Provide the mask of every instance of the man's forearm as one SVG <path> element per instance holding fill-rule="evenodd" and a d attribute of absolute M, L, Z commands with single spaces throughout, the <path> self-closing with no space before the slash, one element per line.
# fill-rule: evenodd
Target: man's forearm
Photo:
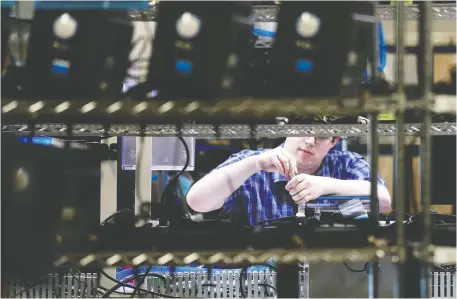
<path fill-rule="evenodd" d="M 371 184 L 369 181 L 355 180 L 342 180 L 331 178 L 325 178 L 329 180 L 325 184 L 325 194 L 346 195 L 371 195 Z M 378 196 L 380 212 L 387 212 L 391 207 L 391 198 L 389 192 L 385 186 L 378 184 Z"/>
<path fill-rule="evenodd" d="M 216 170 L 208 174 L 192 186 L 186 197 L 187 202 L 192 209 L 199 212 L 209 212 L 221 208 L 225 200 L 241 186 L 247 179 L 260 170 L 257 165 L 255 156 L 253 156 Z"/>

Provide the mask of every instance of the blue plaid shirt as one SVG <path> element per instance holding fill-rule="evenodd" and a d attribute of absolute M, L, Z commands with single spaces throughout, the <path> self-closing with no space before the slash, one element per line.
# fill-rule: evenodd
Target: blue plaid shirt
<path fill-rule="evenodd" d="M 226 200 L 222 209 L 221 215 L 229 215 L 233 217 L 245 217 L 241 221 L 248 221 L 251 225 L 255 225 L 260 222 L 271 219 L 296 215 L 293 208 L 297 205 L 291 199 L 289 194 L 285 189 L 288 179 L 277 172 L 269 172 L 261 171 L 253 175 L 228 198 Z M 315 175 L 345 180 L 370 180 L 370 166 L 366 159 L 360 155 L 352 152 L 331 150 L 323 160 L 321 166 Z M 257 155 L 270 149 L 260 149 L 255 151 L 249 150 L 245 150 L 233 155 L 226 161 L 217 167 L 220 168 L 242 160 L 251 156 Z M 378 176 L 378 183 L 382 185 L 386 186 L 385 182 Z"/>

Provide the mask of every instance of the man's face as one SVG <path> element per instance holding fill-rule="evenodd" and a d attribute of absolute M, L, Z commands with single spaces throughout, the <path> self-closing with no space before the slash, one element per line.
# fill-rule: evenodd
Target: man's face
<path fill-rule="evenodd" d="M 297 164 L 299 171 L 312 172 L 316 171 L 329 151 L 339 140 L 339 138 L 325 137 L 287 137 L 284 146 L 286 150 L 296 158 Z"/>

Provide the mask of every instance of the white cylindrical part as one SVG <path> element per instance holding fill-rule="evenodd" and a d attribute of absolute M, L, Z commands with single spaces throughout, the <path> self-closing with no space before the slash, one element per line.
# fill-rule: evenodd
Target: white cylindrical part
<path fill-rule="evenodd" d="M 184 12 L 181 16 L 176 23 L 176 29 L 178 34 L 182 37 L 188 39 L 195 37 L 200 31 L 201 27 L 201 22 L 199 18 L 195 15 L 189 12 Z"/>
<path fill-rule="evenodd" d="M 342 146 L 342 150 L 343 152 L 347 152 L 348 150 L 348 141 L 347 137 L 343 137 L 341 138 Z"/>
<path fill-rule="evenodd" d="M 307 12 L 303 12 L 297 20 L 296 25 L 296 30 L 299 35 L 303 37 L 308 38 L 312 37 L 317 34 L 320 28 L 320 19 L 315 15 L 311 13 Z"/>
<path fill-rule="evenodd" d="M 135 201 L 134 205 L 136 219 L 138 219 L 135 224 L 139 227 L 151 222 L 151 215 L 142 215 L 142 209 L 143 205 L 152 205 L 151 196 L 152 184 L 151 177 L 152 155 L 152 137 L 136 137 L 136 159 L 135 166 L 136 164 L 135 173 Z"/>
<path fill-rule="evenodd" d="M 67 13 L 64 13 L 55 20 L 53 25 L 53 29 L 54 33 L 58 38 L 63 39 L 67 39 L 71 38 L 76 34 L 78 25 L 77 21 L 71 16 Z"/>

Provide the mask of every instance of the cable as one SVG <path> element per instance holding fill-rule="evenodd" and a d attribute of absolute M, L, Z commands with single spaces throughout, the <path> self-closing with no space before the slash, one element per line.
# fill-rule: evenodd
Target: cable
<path fill-rule="evenodd" d="M 164 189 L 164 190 L 161 196 L 160 203 L 163 212 L 165 212 L 167 207 L 166 205 L 167 197 L 167 193 L 169 192 L 170 188 L 174 186 L 178 181 L 180 176 L 185 172 L 188 167 L 190 163 L 190 153 L 189 148 L 186 142 L 182 136 L 178 135 L 177 137 L 180 141 L 185 149 L 186 159 L 185 165 L 183 167 L 173 178 L 167 185 Z M 185 212 L 188 212 L 187 205 L 185 201 L 183 203 L 183 207 Z M 168 214 L 166 220 L 169 220 Z"/>
<path fill-rule="evenodd" d="M 363 269 L 354 269 L 347 264 L 346 261 L 343 260 L 343 263 L 346 268 L 352 272 L 356 273 L 360 273 L 365 272 L 368 274 L 369 272 L 369 268 L 370 262 L 366 262 L 364 265 Z M 373 270 L 378 271 L 379 271 L 380 267 L 379 262 L 376 262 L 375 269 Z"/>
<path fill-rule="evenodd" d="M 267 297 L 270 297 L 277 296 L 277 289 L 273 286 L 271 284 L 267 284 L 266 281 L 266 276 L 264 282 L 264 283 L 258 285 L 264 287 L 266 294 L 267 292 Z M 277 273 L 277 268 L 274 266 L 268 263 L 265 264 L 265 265 Z M 268 292 L 268 288 L 269 288 L 275 291 L 275 294 L 271 294 Z"/>
<path fill-rule="evenodd" d="M 243 267 L 240 273 L 239 280 L 239 291 L 242 298 L 247 298 L 246 295 L 244 281 L 245 283 L 244 277 L 247 272 L 248 268 L 252 266 L 251 264 L 250 266 Z M 262 283 L 257 285 L 265 287 L 265 290 L 268 294 L 267 288 L 270 288 L 276 291 L 277 293 L 277 289 L 273 286 L 269 284 L 265 283 Z M 274 266 L 267 263 L 268 264 L 263 264 L 268 267 L 274 271 L 277 272 L 277 270 Z"/>
<path fill-rule="evenodd" d="M 24 283 L 28 285 L 27 288 L 17 293 L 10 297 L 11 298 L 17 297 L 18 296 L 40 285 L 42 281 L 43 280 L 47 278 L 39 278 L 39 281 L 33 284 L 30 284 L 26 282 Z M 53 286 L 52 291 L 56 298 L 62 297 L 63 296 L 59 296 L 57 291 Z"/>
<path fill-rule="evenodd" d="M 150 264 L 146 270 L 144 274 L 140 280 L 137 284 L 136 289 L 135 287 L 133 294 L 132 292 L 131 298 L 134 298 L 136 294 L 139 290 L 144 282 L 150 271 L 152 267 Z M 138 273 L 135 273 L 135 277 L 137 274 Z"/>
<path fill-rule="evenodd" d="M 275 222 L 290 220 L 295 220 L 298 218 L 295 216 L 286 216 L 288 217 L 283 217 L 266 220 L 261 221 L 258 223 L 257 223 L 255 227 L 264 227 L 266 223 L 271 225 L 277 223 Z"/>
<path fill-rule="evenodd" d="M 239 281 L 239 285 L 240 283 L 239 290 L 240 294 L 242 298 L 246 298 L 246 296 L 244 282 L 243 278 L 244 276 L 247 272 L 247 269 L 251 266 L 247 266 L 243 268 L 242 269 L 240 273 Z"/>
<path fill-rule="evenodd" d="M 265 283 L 261 283 L 263 284 L 259 284 L 259 286 L 263 286 L 265 289 L 266 294 L 267 292 L 267 297 L 276 297 L 277 295 L 277 291 L 276 287 L 273 286 L 273 285 Z M 268 288 L 269 288 L 275 291 L 275 294 L 271 294 L 268 292 Z"/>
<path fill-rule="evenodd" d="M 354 269 L 349 266 L 346 262 L 346 261 L 343 260 L 343 264 L 344 264 L 346 268 L 352 272 L 359 273 L 365 272 L 367 271 L 367 267 L 368 261 L 365 265 L 363 269 Z"/>
<path fill-rule="evenodd" d="M 103 298 L 107 298 L 113 293 L 121 286 L 132 288 L 130 284 L 120 281 L 114 278 L 109 275 L 102 269 L 100 269 L 101 274 L 108 278 L 110 280 L 116 283 L 116 285 L 112 288 L 107 291 L 102 297 Z M 155 292 L 140 288 L 139 291 L 156 296 L 158 296 L 166 298 L 179 298 L 171 295 L 163 294 Z"/>
<path fill-rule="evenodd" d="M 12 298 L 16 297 L 26 292 L 27 292 L 37 286 L 38 284 L 34 285 L 33 285 L 29 287 L 24 290 L 21 291 L 17 293 L 10 298 Z M 58 297 L 57 294 L 56 295 L 55 293 L 56 297 Z"/>
<path fill-rule="evenodd" d="M 456 216 L 454 215 L 444 214 L 438 213 L 434 212 L 436 213 L 432 213 L 433 220 L 435 224 L 439 224 L 456 223 Z M 409 221 L 409 223 L 411 223 L 423 221 L 422 217 L 423 217 L 424 212 L 421 212 L 410 216 Z"/>
<path fill-rule="evenodd" d="M 70 268 L 69 273 L 74 279 L 82 285 L 84 285 L 83 295 L 84 293 L 85 295 L 87 288 L 87 283 L 84 283 L 78 278 L 76 276 L 73 272 L 73 270 L 74 269 Z M 79 276 L 81 276 L 81 273 L 79 269 L 76 269 L 76 272 L 77 270 Z"/>

